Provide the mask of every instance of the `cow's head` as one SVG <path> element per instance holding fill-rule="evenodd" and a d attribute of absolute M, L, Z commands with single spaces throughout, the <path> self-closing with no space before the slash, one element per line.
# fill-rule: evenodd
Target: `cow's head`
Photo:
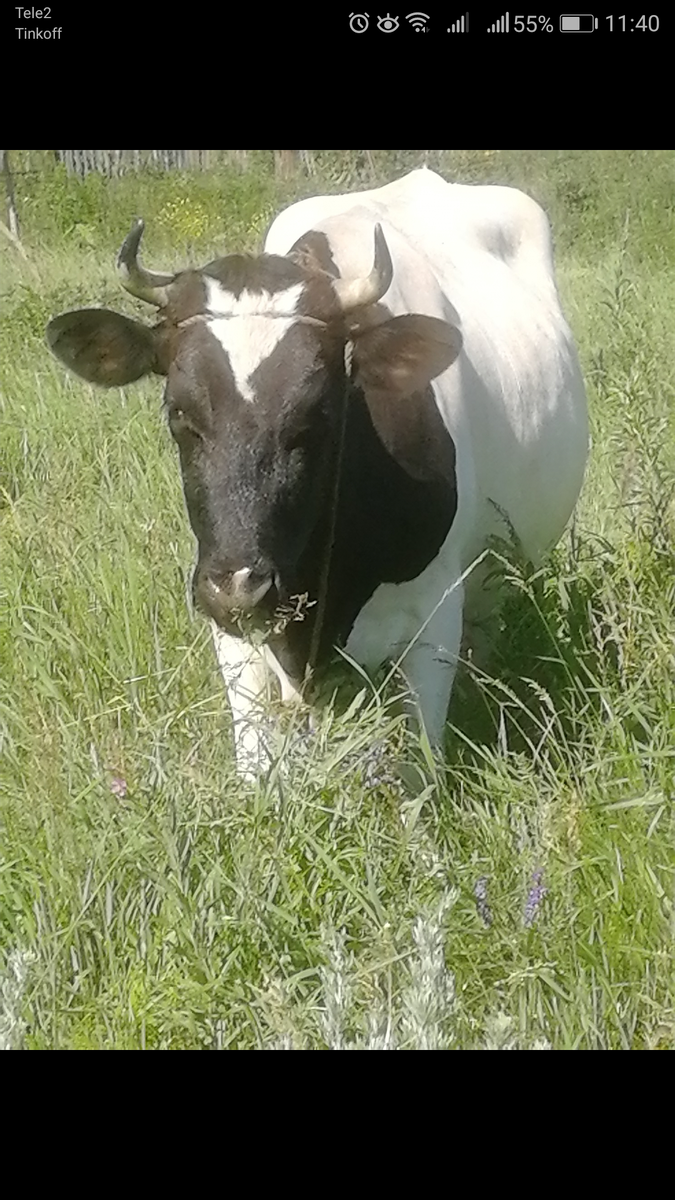
<path fill-rule="evenodd" d="M 152 273 L 140 265 L 138 253 L 144 223 L 138 221 L 122 246 L 117 263 L 125 289 L 159 309 L 159 322 L 151 327 L 108 310 L 77 310 L 52 319 L 46 331 L 51 350 L 70 368 L 89 381 L 108 387 L 125 385 L 153 372 L 166 377 L 164 401 L 171 433 L 178 446 L 187 508 L 199 548 L 193 588 L 201 609 L 227 628 L 235 612 L 256 610 L 266 613 L 304 588 L 298 565 L 331 501 L 336 449 L 346 383 L 360 388 L 380 404 L 400 405 L 455 360 L 462 342 L 458 331 L 438 319 L 416 315 L 393 318 L 376 306 L 392 283 L 392 262 L 382 230 L 376 225 L 373 269 L 365 279 L 343 279 L 315 254 L 322 235 L 307 234 L 288 256 L 231 256 L 173 275 Z M 351 342 L 351 380 L 346 379 L 345 346 Z"/>

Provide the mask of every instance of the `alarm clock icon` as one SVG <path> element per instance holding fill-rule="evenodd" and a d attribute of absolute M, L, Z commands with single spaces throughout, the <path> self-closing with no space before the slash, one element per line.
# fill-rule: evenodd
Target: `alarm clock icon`
<path fill-rule="evenodd" d="M 363 33 L 369 28 L 369 14 L 358 14 L 351 13 L 349 19 L 350 29 L 356 33 Z"/>

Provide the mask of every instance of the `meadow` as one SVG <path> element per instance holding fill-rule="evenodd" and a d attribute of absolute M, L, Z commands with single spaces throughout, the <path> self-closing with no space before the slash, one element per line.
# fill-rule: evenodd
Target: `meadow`
<path fill-rule="evenodd" d="M 6 239 L 0 243 L 0 1046 L 31 1049 L 234 1048 L 670 1049 L 675 1039 L 675 159 L 666 151 L 431 151 L 426 160 L 450 180 L 520 186 L 544 205 L 552 221 L 562 302 L 576 337 L 588 389 L 593 442 L 586 484 L 572 526 L 543 568 L 534 571 L 506 546 L 504 606 L 494 615 L 489 672 L 467 662 L 453 697 L 442 760 L 401 725 L 398 678 L 371 682 L 341 662 L 311 738 L 290 718 L 278 740 L 278 766 L 258 785 L 243 784 L 234 773 L 228 710 L 206 623 L 189 608 L 189 583 L 194 547 L 184 508 L 176 453 L 161 413 L 159 380 L 103 393 L 65 373 L 45 347 L 44 326 L 66 308 L 106 306 L 137 316 L 143 310 L 115 282 L 114 257 L 136 214 L 146 218 L 145 263 L 166 270 L 235 250 L 259 248 L 273 213 L 302 194 L 382 184 L 420 162 L 422 152 L 316 152 L 314 177 L 279 182 L 263 157 L 242 171 L 73 179 L 52 164 L 15 180 L 25 254 Z"/>

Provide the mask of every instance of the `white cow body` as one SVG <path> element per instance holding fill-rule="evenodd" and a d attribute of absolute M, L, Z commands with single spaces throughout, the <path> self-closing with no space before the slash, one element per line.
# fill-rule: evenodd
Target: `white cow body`
<path fill-rule="evenodd" d="M 528 557 L 535 561 L 560 538 L 582 486 L 588 446 L 587 405 L 577 355 L 556 291 L 549 224 L 538 204 L 511 188 L 452 185 L 424 168 L 381 188 L 356 194 L 308 199 L 291 206 L 275 220 L 266 239 L 265 252 L 284 255 L 309 228 L 325 233 L 341 276 L 363 276 L 371 268 L 374 224 L 381 223 L 394 265 L 393 281 L 382 302 L 395 315 L 418 313 L 441 318 L 460 327 L 464 344 L 458 360 L 432 383 L 437 406 L 456 446 L 457 514 L 438 555 L 417 578 L 401 584 L 381 584 L 358 616 L 345 649 L 371 670 L 388 658 L 400 659 L 433 743 L 441 740 L 462 634 L 463 617 L 470 619 L 479 599 L 481 578 L 460 580 L 483 550 L 491 534 L 510 537 L 509 523 Z M 266 683 L 261 655 L 214 628 L 217 652 L 233 705 L 239 757 L 245 767 L 261 753 L 252 710 Z M 284 699 L 294 693 L 268 651 L 265 658 L 281 679 Z"/>

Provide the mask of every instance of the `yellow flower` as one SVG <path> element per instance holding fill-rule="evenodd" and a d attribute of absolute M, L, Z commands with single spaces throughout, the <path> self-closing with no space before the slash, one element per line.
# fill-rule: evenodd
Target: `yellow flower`
<path fill-rule="evenodd" d="M 193 241 L 199 239 L 206 233 L 209 223 L 208 213 L 199 201 L 191 200 L 186 196 L 182 196 L 164 205 L 158 216 L 159 223 L 175 238 Z"/>

